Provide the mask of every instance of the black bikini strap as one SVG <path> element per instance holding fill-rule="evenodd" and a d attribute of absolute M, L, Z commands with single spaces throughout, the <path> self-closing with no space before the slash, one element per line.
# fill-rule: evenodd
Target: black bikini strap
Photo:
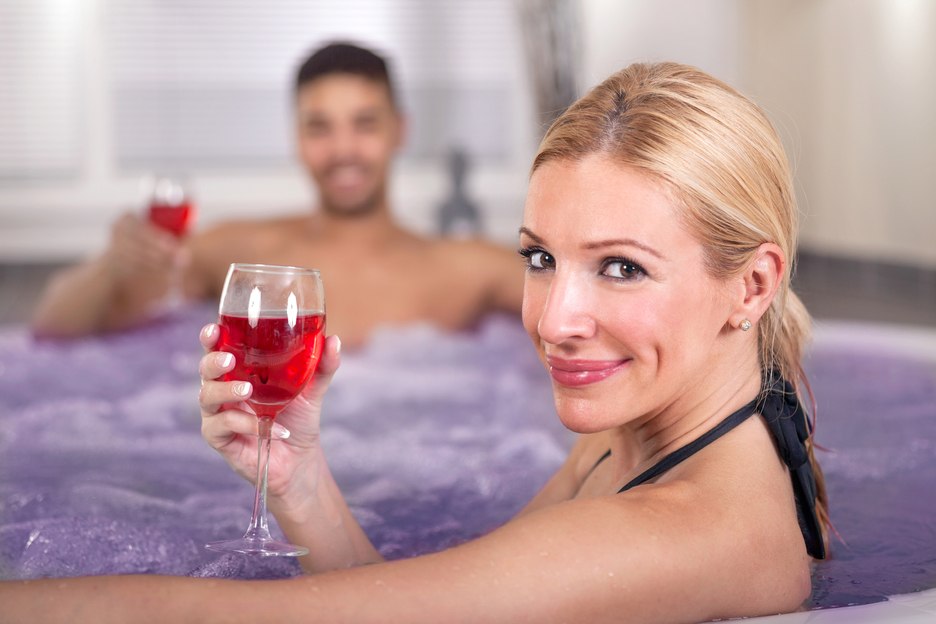
<path fill-rule="evenodd" d="M 649 481 L 680 463 L 734 428 L 755 413 L 762 415 L 777 445 L 779 455 L 789 469 L 793 488 L 797 518 L 809 554 L 816 559 L 824 559 L 826 554 L 821 525 L 816 510 L 818 488 L 806 444 L 811 432 L 810 423 L 792 384 L 775 373 L 768 377 L 767 392 L 730 415 L 723 421 L 694 441 L 666 456 L 653 466 L 622 487 L 620 493 Z M 612 453 L 608 450 L 596 463 L 592 470 Z"/>
<path fill-rule="evenodd" d="M 636 477 L 621 488 L 618 492 L 620 493 L 646 482 L 669 470 L 719 438 L 746 420 L 756 412 L 757 400 L 755 399 L 730 415 L 717 425 L 695 440 L 664 457 L 657 463 Z M 602 459 L 610 455 L 610 450 Z"/>

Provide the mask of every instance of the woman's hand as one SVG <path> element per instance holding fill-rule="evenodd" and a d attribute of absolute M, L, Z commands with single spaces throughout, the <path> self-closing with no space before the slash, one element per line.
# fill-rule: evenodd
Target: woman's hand
<path fill-rule="evenodd" d="M 280 412 L 273 426 L 268 478 L 268 497 L 271 507 L 285 511 L 294 510 L 308 502 L 317 484 L 323 459 L 319 443 L 320 413 L 325 392 L 340 362 L 340 341 L 337 336 L 329 336 L 326 340 L 317 371 L 302 393 Z M 257 418 L 244 403 L 252 392 L 251 383 L 244 381 L 219 382 L 221 376 L 234 368 L 234 355 L 214 350 L 220 331 L 216 324 L 208 324 L 200 332 L 200 341 L 208 352 L 201 360 L 199 368 L 202 384 L 199 400 L 202 419 L 202 435 L 209 445 L 221 454 L 234 471 L 251 482 L 255 483 L 257 466 Z"/>

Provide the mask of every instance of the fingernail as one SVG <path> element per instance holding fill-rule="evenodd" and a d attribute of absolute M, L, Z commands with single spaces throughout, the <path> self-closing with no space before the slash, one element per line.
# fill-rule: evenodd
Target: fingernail
<path fill-rule="evenodd" d="M 228 367 L 232 365 L 234 360 L 234 356 L 230 353 L 224 352 L 219 359 L 220 366 L 224 367 Z"/>
<path fill-rule="evenodd" d="M 248 382 L 238 382 L 233 385 L 233 392 L 237 395 L 243 397 L 247 396 L 251 390 L 251 384 Z"/>
<path fill-rule="evenodd" d="M 341 350 L 341 341 L 340 337 L 336 335 L 335 337 L 336 347 L 335 352 L 340 354 Z"/>
<path fill-rule="evenodd" d="M 291 435 L 288 429 L 278 423 L 273 423 L 271 430 L 271 435 L 276 438 L 281 439 L 286 439 Z"/>
<path fill-rule="evenodd" d="M 213 335 L 216 327 L 214 324 L 209 324 L 202 328 L 202 338 L 209 339 Z"/>

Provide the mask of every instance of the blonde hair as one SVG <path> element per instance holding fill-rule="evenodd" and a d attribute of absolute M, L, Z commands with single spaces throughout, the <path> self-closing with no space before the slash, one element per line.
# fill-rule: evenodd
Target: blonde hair
<path fill-rule="evenodd" d="M 815 407 L 802 364 L 803 349 L 809 337 L 811 321 L 808 311 L 791 288 L 792 262 L 797 248 L 798 214 L 789 163 L 777 131 L 757 105 L 731 87 L 696 68 L 675 63 L 633 64 L 606 79 L 567 109 L 549 128 L 533 161 L 533 172 L 546 161 L 577 160 L 597 152 L 663 181 L 679 205 L 685 226 L 703 243 L 707 268 L 714 277 L 723 279 L 744 272 L 761 243 L 772 242 L 779 246 L 788 260 L 776 296 L 757 325 L 761 372 L 776 371 L 795 386 L 804 404 Z M 817 483 L 817 509 L 826 538 L 828 522 L 827 494 L 810 435 L 807 448 Z"/>

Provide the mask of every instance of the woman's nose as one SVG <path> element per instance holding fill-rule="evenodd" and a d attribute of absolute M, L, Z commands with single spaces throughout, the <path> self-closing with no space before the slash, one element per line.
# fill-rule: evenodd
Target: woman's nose
<path fill-rule="evenodd" d="M 589 338 L 595 334 L 596 326 L 591 293 L 586 281 L 574 275 L 557 271 L 551 280 L 543 309 L 537 326 L 540 337 L 551 344 L 560 344 L 568 340 L 578 338 Z"/>

